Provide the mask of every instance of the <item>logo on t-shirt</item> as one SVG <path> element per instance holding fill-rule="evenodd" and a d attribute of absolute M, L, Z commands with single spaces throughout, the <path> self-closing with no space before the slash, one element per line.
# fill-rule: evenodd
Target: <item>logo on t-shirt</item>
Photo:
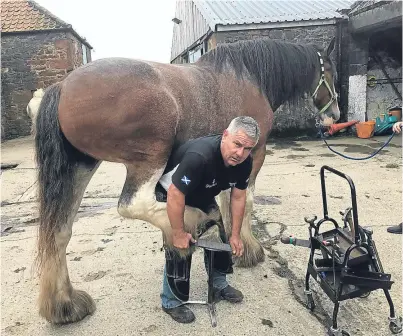
<path fill-rule="evenodd" d="M 229 182 L 230 187 L 232 188 L 236 186 L 237 182 Z"/>
<path fill-rule="evenodd" d="M 181 181 L 187 185 L 189 185 L 191 181 L 190 179 L 189 179 L 185 176 L 183 176 L 181 180 Z"/>
<path fill-rule="evenodd" d="M 214 178 L 211 184 L 206 184 L 205 187 L 207 188 L 211 188 L 217 185 L 217 183 L 215 179 Z"/>

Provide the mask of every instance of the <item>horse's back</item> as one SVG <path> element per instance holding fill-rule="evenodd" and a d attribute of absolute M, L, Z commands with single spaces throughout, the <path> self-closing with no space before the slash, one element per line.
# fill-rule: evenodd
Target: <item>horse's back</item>
<path fill-rule="evenodd" d="M 217 73 L 212 66 L 199 64 L 185 65 L 177 65 L 165 64 L 121 58 L 111 58 L 94 61 L 72 72 L 62 83 L 62 89 L 59 107 L 59 118 L 61 127 L 67 139 L 80 150 L 98 159 L 119 162 L 129 162 L 146 159 L 160 152 L 162 148 L 166 149 L 195 137 L 222 132 L 233 117 L 241 115 L 251 115 L 264 127 L 267 122 L 267 101 L 253 82 L 241 80 L 231 73 Z"/>
<path fill-rule="evenodd" d="M 159 80 L 158 72 L 155 67 L 149 62 L 133 59 L 115 57 L 117 58 L 106 58 L 93 61 L 76 69 L 67 76 L 63 82 L 63 90 L 65 91 L 70 89 L 70 85 L 76 86 L 78 85 L 83 86 L 89 82 L 93 87 L 110 91 L 117 90 L 121 90 L 125 86 L 133 84 L 132 81 L 148 83 L 157 83 Z"/>

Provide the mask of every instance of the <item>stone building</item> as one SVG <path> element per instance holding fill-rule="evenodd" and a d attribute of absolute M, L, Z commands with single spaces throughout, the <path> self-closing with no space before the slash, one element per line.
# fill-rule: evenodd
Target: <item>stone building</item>
<path fill-rule="evenodd" d="M 401 83 L 402 17 L 401 2 L 372 0 L 368 1 L 227 1 L 177 1 L 171 56 L 171 63 L 183 63 L 194 62 L 204 53 L 222 43 L 234 42 L 239 40 L 266 37 L 302 43 L 312 43 L 325 48 L 334 36 L 336 39 L 336 49 L 333 56 L 336 63 L 338 78 L 336 85 L 341 113 L 341 121 L 352 119 L 367 120 L 387 111 L 390 107 L 401 106 Z M 281 106 L 275 115 L 272 134 L 290 134 L 313 133 L 314 116 L 312 107 L 306 103 L 292 110 Z"/>
<path fill-rule="evenodd" d="M 81 65 L 91 61 L 91 45 L 74 30 L 71 25 L 66 23 L 33 1 L 19 0 L 3 0 L 1 4 L 1 56 L 2 64 L 1 117 L 2 127 L 1 140 L 14 138 L 30 134 L 31 121 L 26 112 L 26 107 L 31 98 L 34 91 L 40 88 L 44 88 L 59 81 L 71 71 Z"/>
<path fill-rule="evenodd" d="M 349 12 L 349 30 L 348 41 L 350 58 L 349 59 L 349 76 L 348 119 L 369 120 L 387 112 L 391 108 L 402 105 L 402 3 L 398 1 L 386 1 L 373 0 L 369 1 L 356 1 Z"/>
<path fill-rule="evenodd" d="M 348 62 L 347 45 L 342 45 L 345 41 L 342 37 L 348 29 L 348 17 L 346 13 L 354 1 L 235 1 L 177 1 L 174 25 L 171 59 L 171 63 L 181 63 L 194 62 L 204 53 L 214 48 L 219 44 L 263 37 L 286 40 L 294 42 L 315 44 L 325 49 L 329 44 L 333 37 L 337 38 L 335 51 L 332 55 L 337 66 L 339 80 L 337 89 L 340 93 L 339 102 L 344 118 L 347 114 Z M 315 115 L 311 105 L 305 103 L 292 110 L 282 107 L 276 111 L 272 134 L 298 134 L 302 132 L 314 133 Z"/>

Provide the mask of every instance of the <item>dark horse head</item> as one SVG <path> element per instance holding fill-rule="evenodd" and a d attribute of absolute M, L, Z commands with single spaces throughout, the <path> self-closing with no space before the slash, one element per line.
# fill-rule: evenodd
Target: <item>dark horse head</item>
<path fill-rule="evenodd" d="M 295 102 L 306 94 L 310 95 L 317 110 L 317 119 L 324 125 L 330 124 L 339 119 L 340 115 L 334 83 L 336 78 L 336 73 L 334 65 L 331 60 L 330 55 L 334 48 L 334 38 L 325 52 L 314 45 L 300 44 L 264 38 L 261 39 L 239 41 L 234 43 L 222 44 L 201 57 L 198 63 L 213 63 L 218 71 L 227 71 L 232 68 L 238 77 L 248 78 L 254 81 L 265 94 L 274 112 L 282 104 L 288 102 Z"/>
<path fill-rule="evenodd" d="M 334 49 L 335 39 L 333 38 L 325 53 L 317 51 L 321 66 L 319 76 L 316 77 L 314 81 L 315 85 L 312 94 L 313 102 L 318 109 L 318 113 L 321 124 L 326 125 L 332 124 L 332 123 L 340 118 L 340 112 L 337 99 L 337 94 L 335 88 L 336 77 L 337 73 L 333 62 L 330 57 L 331 54 Z"/>

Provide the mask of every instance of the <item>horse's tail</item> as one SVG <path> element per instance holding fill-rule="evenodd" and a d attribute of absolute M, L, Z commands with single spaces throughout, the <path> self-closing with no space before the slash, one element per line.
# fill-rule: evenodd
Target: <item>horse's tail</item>
<path fill-rule="evenodd" d="M 58 108 L 61 90 L 60 84 L 55 84 L 47 89 L 40 104 L 36 121 L 36 131 L 35 140 L 36 158 L 38 170 L 39 227 L 37 265 L 40 270 L 48 258 L 57 258 L 57 251 L 55 239 L 55 232 L 62 226 L 67 224 L 68 217 L 74 205 L 74 197 L 73 182 L 78 151 L 66 140 L 61 130 L 58 117 Z"/>

